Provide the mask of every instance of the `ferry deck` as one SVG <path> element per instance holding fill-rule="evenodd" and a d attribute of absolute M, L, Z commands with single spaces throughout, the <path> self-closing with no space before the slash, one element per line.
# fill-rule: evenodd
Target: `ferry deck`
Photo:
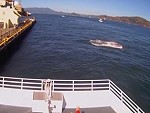
<path fill-rule="evenodd" d="M 110 80 L 109 79 L 99 80 L 67 80 L 37 79 L 17 78 L 0 76 L 0 113 L 55 113 L 75 113 L 75 109 L 80 106 L 80 112 L 83 113 L 144 113 L 144 111 L 135 103 L 118 87 Z"/>

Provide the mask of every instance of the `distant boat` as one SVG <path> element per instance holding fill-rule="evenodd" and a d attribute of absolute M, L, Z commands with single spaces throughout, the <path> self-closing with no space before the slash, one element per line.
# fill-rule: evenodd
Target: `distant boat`
<path fill-rule="evenodd" d="M 101 22 L 102 24 L 103 21 L 100 17 L 99 22 Z"/>
<path fill-rule="evenodd" d="M 108 47 L 120 49 L 123 49 L 123 46 L 120 44 L 116 42 L 110 41 L 104 41 L 96 39 L 97 40 L 90 40 L 91 44 L 95 46 L 99 46 Z"/>
<path fill-rule="evenodd" d="M 62 15 L 63 18 L 66 16 Z"/>
<path fill-rule="evenodd" d="M 27 12 L 27 16 L 31 16 L 31 13 L 29 12 Z"/>

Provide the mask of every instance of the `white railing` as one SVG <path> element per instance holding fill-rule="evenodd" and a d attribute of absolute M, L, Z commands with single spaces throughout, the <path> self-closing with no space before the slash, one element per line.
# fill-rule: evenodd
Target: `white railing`
<path fill-rule="evenodd" d="M 7 88 L 21 89 L 34 90 L 43 90 L 43 80 L 41 79 L 32 79 L 22 78 L 8 77 L 4 77 L 0 76 L 0 87 Z"/>
<path fill-rule="evenodd" d="M 140 107 L 127 96 L 123 91 L 110 80 L 110 91 L 112 91 L 125 105 L 134 113 L 145 113 Z"/>
<path fill-rule="evenodd" d="M 55 91 L 89 91 L 104 90 L 109 90 L 109 80 L 107 79 L 105 80 L 53 80 L 52 83 L 53 81 L 53 86 L 52 90 Z"/>
<path fill-rule="evenodd" d="M 135 103 L 118 87 L 110 80 L 108 79 L 105 79 L 101 80 L 51 80 L 52 86 L 52 91 L 60 91 L 58 92 L 65 91 L 94 91 L 105 90 L 109 90 L 117 96 L 120 100 L 121 101 L 134 113 L 144 113 L 144 111 Z M 4 77 L 0 76 L 0 87 L 7 88 L 13 88 L 27 90 L 44 90 L 44 86 L 46 79 L 32 79 L 22 78 L 8 77 Z"/>

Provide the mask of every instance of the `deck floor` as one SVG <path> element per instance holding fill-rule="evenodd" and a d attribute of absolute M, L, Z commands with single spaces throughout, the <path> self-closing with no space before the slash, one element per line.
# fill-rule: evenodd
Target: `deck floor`
<path fill-rule="evenodd" d="M 89 108 L 80 108 L 80 112 L 83 113 L 116 113 L 112 108 L 108 106 L 109 107 L 103 107 Z M 65 109 L 64 108 L 63 113 L 75 113 L 75 109 L 71 108 L 73 109 Z"/>

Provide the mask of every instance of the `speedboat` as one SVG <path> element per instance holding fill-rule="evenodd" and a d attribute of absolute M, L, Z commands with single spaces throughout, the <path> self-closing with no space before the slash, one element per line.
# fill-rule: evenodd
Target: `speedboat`
<path fill-rule="evenodd" d="M 95 40 L 90 40 L 91 44 L 95 46 L 101 46 L 114 48 L 121 49 L 123 49 L 123 46 L 120 44 L 116 42 L 110 41 L 105 41 L 97 39 Z"/>
<path fill-rule="evenodd" d="M 99 22 L 101 22 L 102 24 L 103 21 L 100 17 Z"/>

